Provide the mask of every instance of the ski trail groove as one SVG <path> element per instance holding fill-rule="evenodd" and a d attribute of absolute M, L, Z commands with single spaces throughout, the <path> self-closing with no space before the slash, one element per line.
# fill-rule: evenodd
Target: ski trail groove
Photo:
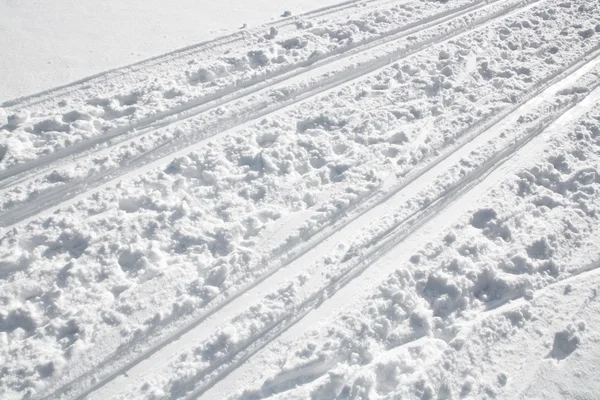
<path fill-rule="evenodd" d="M 395 40 L 403 38 L 420 30 L 436 26 L 488 5 L 488 0 L 476 0 L 472 3 L 467 4 L 452 10 L 434 15 L 385 33 L 382 37 L 375 37 L 304 61 L 248 80 L 225 88 L 145 118 L 131 125 L 115 128 L 103 134 L 67 147 L 35 160 L 14 166 L 8 170 L 0 173 L 0 188 L 9 188 L 21 182 L 23 178 L 28 178 L 33 174 L 37 175 L 45 173 L 52 165 L 59 162 L 93 150 L 97 146 L 106 143 L 112 147 L 140 136 L 226 105 L 242 98 L 253 94 L 258 90 L 269 88 L 308 72 L 332 63 L 375 48 Z M 490 5 L 500 0 L 493 0 Z M 312 89 L 308 87 L 307 92 Z"/>
<path fill-rule="evenodd" d="M 580 103 L 584 98 L 580 98 L 561 111 L 544 120 L 531 132 L 520 140 L 499 152 L 487 161 L 479 168 L 452 186 L 430 203 L 427 207 L 412 214 L 407 218 L 394 225 L 376 237 L 372 241 L 378 244 L 333 280 L 325 287 L 311 295 L 294 310 L 268 326 L 259 334 L 224 358 L 222 362 L 206 369 L 196 376 L 201 378 L 209 377 L 208 381 L 192 392 L 186 399 L 197 399 L 254 355 L 272 342 L 282 334 L 302 320 L 310 313 L 345 287 L 393 249 L 443 212 L 449 206 L 464 196 L 512 157 L 521 149 L 544 131 L 559 118 L 567 113 Z M 589 95 L 600 86 L 599 80 L 590 89 Z"/>
<path fill-rule="evenodd" d="M 235 353 L 228 356 L 231 362 L 246 349 L 254 348 L 263 337 L 274 335 L 278 335 L 313 309 L 320 299 L 336 292 L 346 285 L 394 246 L 410 235 L 412 231 L 419 228 L 456 199 L 461 196 L 497 168 L 533 138 L 538 135 L 557 118 L 578 103 L 574 103 L 565 109 L 561 109 L 559 113 L 552 114 L 552 118 L 544 120 L 540 126 L 524 138 L 501 151 L 485 163 L 476 171 L 451 187 L 443 194 L 425 208 L 412 214 L 382 234 L 380 238 L 382 245 L 371 252 L 368 256 L 370 261 L 362 261 L 340 276 L 339 280 L 330 284 L 320 292 L 312 296 L 298 308 L 297 314 L 293 313 L 282 318 L 272 325 L 266 328 L 260 336 L 255 338 L 252 343 L 248 343 Z M 111 375 L 77 398 L 83 398 L 106 384 L 111 380 L 122 374 L 138 363 L 151 356 L 161 348 L 172 341 L 177 339 L 195 327 L 201 324 L 205 319 L 214 314 L 231 302 L 250 290 L 261 282 L 272 276 L 275 271 L 269 271 L 255 283 L 235 294 L 190 326 L 163 341 L 159 345 Z M 567 69 L 556 74 L 530 93 L 522 97 L 531 99 L 540 94 L 543 89 L 563 80 L 574 74 L 598 56 L 597 49 L 574 63 Z M 493 120 L 481 133 L 488 130 L 504 121 L 505 116 Z M 205 372 L 204 376 L 224 367 L 223 363 Z M 236 368 L 226 367 L 224 371 L 217 374 L 222 377 Z M 298 259 L 316 244 L 311 242 L 304 253 L 299 254 L 293 259 Z M 317 244 L 344 227 L 346 223 L 324 238 L 317 242 Z M 521 108 L 524 104 L 523 98 L 511 112 Z M 384 200 L 376 204 L 382 204 L 392 196 L 387 194 Z M 461 147 L 452 149 L 451 154 L 459 150 Z M 240 356 L 245 360 L 251 355 Z M 426 170 L 434 168 L 430 163 Z M 283 264 L 276 269 L 283 268 L 287 264 Z M 202 392 L 210 388 L 203 386 Z M 268 342 L 259 347 L 256 351 L 263 347 Z M 238 366 L 242 361 L 234 363 Z M 290 319 L 295 322 L 289 324 Z M 416 175 L 411 182 L 417 179 Z M 406 187 L 407 182 L 401 186 Z M 438 159 L 436 163 L 442 162 Z"/>
<path fill-rule="evenodd" d="M 377 57 L 360 67 L 345 73 L 333 76 L 307 88 L 288 100 L 275 104 L 263 103 L 252 106 L 248 114 L 237 120 L 219 123 L 207 129 L 208 133 L 174 140 L 164 143 L 133 159 L 125 166 L 116 167 L 89 177 L 72 181 L 68 184 L 51 189 L 36 196 L 35 201 L 25 203 L 19 206 L 0 213 L 0 226 L 9 229 L 14 225 L 51 208 L 55 208 L 81 194 L 103 187 L 139 170 L 152 168 L 161 165 L 165 159 L 190 152 L 193 147 L 201 146 L 205 141 L 227 134 L 230 130 L 239 129 L 260 119 L 293 106 L 378 70 L 398 60 L 419 52 L 434 44 L 445 42 L 511 13 L 533 5 L 542 0 L 522 0 L 481 18 L 471 26 L 461 26 L 450 33 L 441 34 L 405 49 L 396 50 L 391 54 Z M 494 0 L 490 3 L 482 0 L 477 3 L 459 11 L 455 11 L 431 22 L 426 28 L 434 28 L 446 22 L 459 19 L 471 12 L 493 6 L 501 0 Z M 384 44 L 379 44 L 360 51 L 365 52 L 398 39 L 386 37 Z M 167 124 L 168 126 L 193 118 L 197 113 L 191 116 L 185 116 Z M 423 25 L 418 25 L 402 33 L 402 38 L 412 33 L 412 29 L 424 30 Z M 48 171 L 44 170 L 26 178 L 33 179 Z M 120 142 L 101 151 L 109 151 Z"/>
<path fill-rule="evenodd" d="M 279 266 L 260 277 L 257 282 L 244 289 L 239 293 L 233 294 L 224 303 L 219 305 L 214 309 L 209 312 L 193 323 L 193 326 L 189 326 L 185 328 L 163 341 L 156 347 L 148 353 L 140 356 L 140 359 L 146 358 L 161 347 L 180 336 L 202 322 L 205 319 L 217 312 L 223 307 L 246 292 L 261 282 L 265 280 L 277 270 L 283 267 L 288 263 L 308 252 L 313 246 L 323 241 L 332 234 L 339 230 L 352 221 L 346 221 L 345 225 L 335 227 L 332 232 L 328 233 L 324 238 L 319 238 L 316 242 L 312 242 L 297 254 L 291 256 L 284 260 L 284 264 Z M 574 63 L 571 68 L 556 74 L 543 84 L 540 84 L 537 91 L 524 96 L 526 98 L 532 98 L 541 91 L 541 87 L 547 87 L 553 82 L 552 78 L 557 79 L 561 79 L 565 78 L 565 74 L 569 74 L 573 73 L 581 67 L 585 60 L 598 55 L 591 52 L 588 56 Z M 411 181 L 415 180 L 426 171 L 422 171 L 413 177 Z M 459 148 L 455 148 L 443 157 L 447 157 Z M 406 183 L 396 190 L 397 191 L 406 186 Z M 380 203 L 385 201 L 385 199 L 391 197 L 389 194 Z M 499 123 L 498 119 L 496 119 L 493 125 Z M 433 168 L 430 164 L 426 170 Z M 135 365 L 136 361 L 127 366 Z M 523 105 L 516 105 L 515 109 Z M 461 147 L 467 142 L 463 141 Z M 121 371 L 128 369 L 129 368 L 122 368 Z M 436 164 L 442 161 L 438 159 Z M 115 376 L 122 372 L 116 372 Z M 468 138 L 471 140 L 473 135 Z"/>
<path fill-rule="evenodd" d="M 0 106 L 6 108 L 19 107 L 27 107 L 75 92 L 95 83 L 104 82 L 119 76 L 122 76 L 171 61 L 190 56 L 196 53 L 200 53 L 216 47 L 230 45 L 236 43 L 243 42 L 248 33 L 271 28 L 283 29 L 295 25 L 296 21 L 302 18 L 323 18 L 329 15 L 338 14 L 342 11 L 364 5 L 369 5 L 393 3 L 398 0 L 347 0 L 342 2 L 319 8 L 297 15 L 288 17 L 248 29 L 243 29 L 227 35 L 218 37 L 190 45 L 134 63 L 105 71 L 62 85 L 29 95 L 23 96 L 3 102 Z"/>

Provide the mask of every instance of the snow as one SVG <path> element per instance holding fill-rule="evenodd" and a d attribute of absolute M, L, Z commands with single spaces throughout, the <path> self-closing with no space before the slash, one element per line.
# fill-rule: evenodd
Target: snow
<path fill-rule="evenodd" d="M 305 0 L 281 1 L 255 0 L 251 3 L 240 1 L 215 2 L 208 0 L 187 0 L 178 2 L 176 6 L 160 0 L 108 1 L 99 2 L 90 0 L 78 1 L 66 0 L 54 1 L 51 6 L 45 1 L 34 0 L 25 2 L 3 2 L 0 6 L 0 48 L 4 49 L 0 63 L 0 75 L 2 79 L 0 102 L 27 95 L 71 82 L 110 69 L 134 63 L 156 55 L 210 39 L 237 30 L 245 25 L 251 27 L 277 19 L 287 11 L 295 15 L 317 8 L 335 4 L 336 0 Z"/>
<path fill-rule="evenodd" d="M 600 222 L 600 7 L 585 0 L 462 0 L 442 2 L 427 0 L 351 1 L 298 16 L 302 3 L 271 5 L 248 19 L 250 28 L 43 93 L 3 103 L 0 133 L 0 397 L 12 398 L 158 399 L 163 398 L 225 399 L 438 398 L 592 398 L 599 389 L 592 372 L 597 368 L 597 304 Z M 277 7 L 292 11 L 293 16 L 268 22 Z M 234 29 L 215 18 L 215 29 Z"/>

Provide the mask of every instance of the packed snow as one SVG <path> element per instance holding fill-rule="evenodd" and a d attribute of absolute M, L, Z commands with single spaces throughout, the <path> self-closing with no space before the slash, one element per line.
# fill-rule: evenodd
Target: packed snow
<path fill-rule="evenodd" d="M 250 26 L 235 32 L 229 22 L 213 24 L 232 33 L 38 94 L 6 101 L 0 109 L 0 395 L 10 399 L 313 399 L 596 398 L 600 391 L 594 372 L 598 369 L 600 252 L 600 4 L 584 0 L 352 0 L 299 14 L 298 9 L 317 6 L 313 1 L 281 3 L 281 17 L 266 23 L 274 4 L 249 17 Z"/>

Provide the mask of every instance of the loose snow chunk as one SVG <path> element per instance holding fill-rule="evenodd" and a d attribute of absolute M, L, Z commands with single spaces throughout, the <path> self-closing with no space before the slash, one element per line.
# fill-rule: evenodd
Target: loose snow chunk
<path fill-rule="evenodd" d="M 313 118 L 306 119 L 297 123 L 297 130 L 299 133 L 303 133 L 309 130 L 316 129 L 322 129 L 327 131 L 342 127 L 346 124 L 346 121 L 338 121 L 328 116 L 324 115 L 320 115 L 320 116 Z"/>
<path fill-rule="evenodd" d="M 444 76 L 448 77 L 452 76 L 454 72 L 450 66 L 446 66 L 440 71 Z"/>
<path fill-rule="evenodd" d="M 291 38 L 281 42 L 279 42 L 280 45 L 287 50 L 296 49 L 301 49 L 307 46 L 308 45 L 308 41 L 304 38 L 298 37 L 294 37 L 296 38 Z"/>
<path fill-rule="evenodd" d="M 583 39 L 587 39 L 592 37 L 593 36 L 595 32 L 594 29 L 590 28 L 590 29 L 580 31 L 579 34 Z"/>
<path fill-rule="evenodd" d="M 225 281 L 229 273 L 229 269 L 226 264 L 222 264 L 209 271 L 209 272 L 206 278 L 205 283 L 212 286 L 218 286 L 222 285 Z"/>
<path fill-rule="evenodd" d="M 270 63 L 271 58 L 267 52 L 263 50 L 253 50 L 247 53 L 247 57 L 249 58 L 249 62 L 252 68 L 262 68 L 266 66 Z"/>
<path fill-rule="evenodd" d="M 479 229 L 484 229 L 488 223 L 497 217 L 495 210 L 491 209 L 481 209 L 474 213 L 471 221 L 471 225 Z"/>
<path fill-rule="evenodd" d="M 29 120 L 30 115 L 29 111 L 25 110 L 20 110 L 19 112 L 8 115 L 7 120 L 7 125 L 9 129 L 14 129 L 21 125 L 25 123 Z"/>
<path fill-rule="evenodd" d="M 575 327 L 571 325 L 566 329 L 556 333 L 554 338 L 553 347 L 549 355 L 551 357 L 557 360 L 563 360 L 569 356 L 578 348 L 581 343 L 581 339 L 579 335 L 575 332 Z"/>
<path fill-rule="evenodd" d="M 264 38 L 268 40 L 271 40 L 275 38 L 279 32 L 278 31 L 276 27 L 271 27 L 268 34 L 264 35 Z"/>
<path fill-rule="evenodd" d="M 441 60 L 445 60 L 450 59 L 451 55 L 447 50 L 441 50 L 438 56 L 439 59 Z"/>
<path fill-rule="evenodd" d="M 538 259 L 542 260 L 549 259 L 552 257 L 554 251 L 548 240 L 545 238 L 541 238 L 543 239 L 538 240 L 533 243 L 527 248 L 527 252 L 529 256 L 534 259 Z"/>
<path fill-rule="evenodd" d="M 225 77 L 229 75 L 226 65 L 221 64 L 217 64 L 209 67 L 200 67 L 197 71 L 192 73 L 188 73 L 188 81 L 192 84 L 204 83 L 211 82 L 219 78 Z"/>

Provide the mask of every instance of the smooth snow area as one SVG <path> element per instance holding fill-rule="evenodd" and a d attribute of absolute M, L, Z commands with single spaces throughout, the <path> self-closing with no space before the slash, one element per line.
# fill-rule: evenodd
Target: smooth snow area
<path fill-rule="evenodd" d="M 228 0 L 182 0 L 175 3 L 159 0 L 98 1 L 90 0 L 60 0 L 51 2 L 38 0 L 18 1 L 0 1 L 0 48 L 2 52 L 0 59 L 0 102 L 59 86 L 110 69 L 140 61 L 147 58 L 237 30 L 246 24 L 251 27 L 277 19 L 286 11 L 296 15 L 309 10 L 334 4 L 337 0 L 256 0 L 250 1 Z"/>
<path fill-rule="evenodd" d="M 281 399 L 595 399 L 599 397 L 600 339 L 600 3 L 587 0 L 352 0 L 310 12 L 257 25 L 58 88 L 6 102 L 0 108 L 0 399 L 204 399 L 270 400 Z"/>

